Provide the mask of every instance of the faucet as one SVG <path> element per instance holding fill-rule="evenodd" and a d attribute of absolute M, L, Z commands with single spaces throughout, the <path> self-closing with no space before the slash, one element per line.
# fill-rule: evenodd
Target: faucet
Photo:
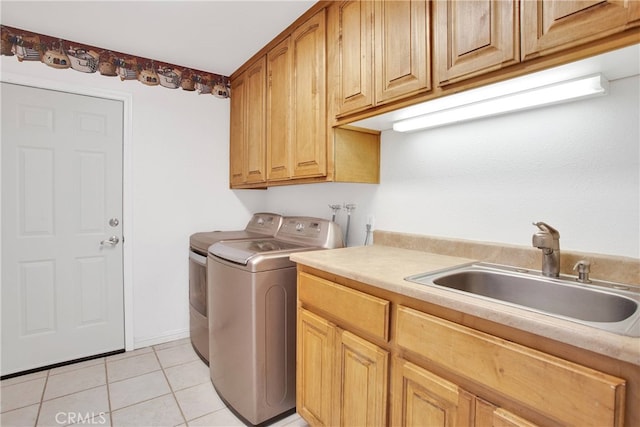
<path fill-rule="evenodd" d="M 560 235 L 558 231 L 544 222 L 534 222 L 533 225 L 537 226 L 539 230 L 533 235 L 532 240 L 533 246 L 542 250 L 543 251 L 542 270 L 542 275 L 550 277 L 558 277 L 560 270 L 560 254 L 559 241 Z"/>

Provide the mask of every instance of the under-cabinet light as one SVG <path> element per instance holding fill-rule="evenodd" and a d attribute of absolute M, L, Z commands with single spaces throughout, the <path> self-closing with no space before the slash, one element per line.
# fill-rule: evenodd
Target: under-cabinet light
<path fill-rule="evenodd" d="M 453 123 L 529 109 L 605 94 L 608 88 L 608 81 L 600 74 L 589 76 L 538 87 L 485 98 L 471 103 L 459 105 L 422 115 L 398 121 L 393 124 L 393 131 L 405 132 L 436 127 Z"/>

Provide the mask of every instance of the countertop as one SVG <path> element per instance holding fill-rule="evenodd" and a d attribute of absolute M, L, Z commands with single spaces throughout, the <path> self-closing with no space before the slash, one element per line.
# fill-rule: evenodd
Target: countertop
<path fill-rule="evenodd" d="M 375 244 L 376 245 L 297 253 L 291 255 L 291 261 L 396 293 L 428 302 L 558 341 L 640 366 L 640 339 L 611 333 L 569 321 L 502 304 L 433 287 L 416 284 L 403 279 L 408 276 L 448 268 L 480 260 L 438 254 Z"/>

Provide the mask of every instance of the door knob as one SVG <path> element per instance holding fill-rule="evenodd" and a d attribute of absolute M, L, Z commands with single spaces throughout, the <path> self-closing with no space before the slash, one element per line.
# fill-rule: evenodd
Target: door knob
<path fill-rule="evenodd" d="M 100 245 L 103 246 L 114 246 L 118 244 L 119 242 L 119 238 L 116 236 L 111 236 L 111 237 L 107 239 L 100 242 Z"/>

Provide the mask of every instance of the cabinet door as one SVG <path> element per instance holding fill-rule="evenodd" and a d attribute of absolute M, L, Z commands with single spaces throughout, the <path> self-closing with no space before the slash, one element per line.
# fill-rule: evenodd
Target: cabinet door
<path fill-rule="evenodd" d="M 336 61 L 338 68 L 338 116 L 362 110 L 374 105 L 373 73 L 374 69 L 373 60 L 373 48 L 374 2 L 349 0 L 336 4 L 336 9 L 332 16 L 336 21 L 335 30 L 338 34 L 334 35 L 338 48 L 338 57 Z"/>
<path fill-rule="evenodd" d="M 267 158 L 268 180 L 276 180 L 287 179 L 291 176 L 290 157 L 292 107 L 290 102 L 292 81 L 291 76 L 292 67 L 290 43 L 291 39 L 287 38 L 267 53 L 268 78 L 267 91 Z"/>
<path fill-rule="evenodd" d="M 451 83 L 483 73 L 491 71 L 519 62 L 520 57 L 519 44 L 519 35 L 518 0 L 498 0 L 464 1 L 447 0 L 435 2 L 435 30 L 438 78 L 440 85 Z"/>
<path fill-rule="evenodd" d="M 421 0 L 398 1 L 394 0 L 375 1 L 375 59 L 376 103 L 381 104 L 387 101 L 427 91 L 431 89 L 430 65 L 431 61 L 430 38 L 430 11 L 428 1 Z"/>
<path fill-rule="evenodd" d="M 479 427 L 481 426 L 504 427 L 536 427 L 536 425 L 508 411 L 476 397 L 475 402 L 475 425 Z"/>
<path fill-rule="evenodd" d="M 298 413 L 308 422 L 312 425 L 332 425 L 332 384 L 334 372 L 335 348 L 335 341 L 336 329 L 334 325 L 322 318 L 306 310 L 298 308 L 297 330 L 296 403 Z"/>
<path fill-rule="evenodd" d="M 521 16 L 522 22 L 522 56 L 524 60 L 556 52 L 593 41 L 625 30 L 632 27 L 640 26 L 640 1 L 594 0 L 523 0 Z"/>
<path fill-rule="evenodd" d="M 245 127 L 244 129 L 246 111 L 245 106 L 245 78 L 246 74 L 243 73 L 231 82 L 233 94 L 230 100 L 230 181 L 231 187 L 245 183 L 244 161 L 245 147 Z"/>
<path fill-rule="evenodd" d="M 246 182 L 251 183 L 266 182 L 265 166 L 266 160 L 265 156 L 266 140 L 266 114 L 265 110 L 266 96 L 266 59 L 263 57 L 250 68 L 246 72 L 245 90 L 246 108 L 246 119 L 245 124 L 246 128 L 245 143 Z"/>
<path fill-rule="evenodd" d="M 334 425 L 349 426 L 381 426 L 387 424 L 386 414 L 388 383 L 388 352 L 369 342 L 346 331 L 341 331 L 338 337 L 335 385 L 337 384 L 335 408 L 337 409 L 333 423 Z"/>
<path fill-rule="evenodd" d="M 323 9 L 294 31 L 291 37 L 293 53 L 293 75 L 292 112 L 294 116 L 292 141 L 293 177 L 321 176 L 326 175 L 326 146 L 327 142 L 326 115 L 326 27 L 325 10 Z"/>
<path fill-rule="evenodd" d="M 398 358 L 394 358 L 392 370 L 392 395 L 394 396 L 392 412 L 392 425 L 413 426 L 451 427 L 456 426 L 471 426 L 473 422 L 473 410 L 474 396 L 450 382 L 414 364 Z"/>

